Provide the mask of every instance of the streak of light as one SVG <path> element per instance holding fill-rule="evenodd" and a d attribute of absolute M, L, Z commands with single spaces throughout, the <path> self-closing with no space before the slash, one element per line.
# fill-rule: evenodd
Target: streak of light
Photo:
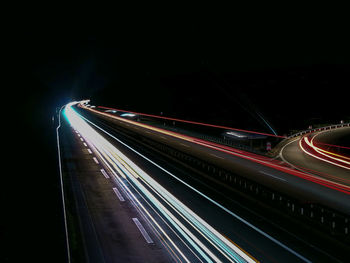
<path fill-rule="evenodd" d="M 269 128 L 274 134 L 276 137 L 277 135 L 276 131 L 272 128 L 268 121 L 266 120 L 264 120 L 266 119 L 262 116 L 263 115 L 258 112 L 256 112 L 258 115 Z"/>
<path fill-rule="evenodd" d="M 105 109 L 113 110 L 131 113 L 138 115 L 143 116 L 151 117 L 160 119 L 169 120 L 185 123 L 193 124 L 203 126 L 211 127 L 216 128 L 233 130 L 250 133 L 263 135 L 276 137 L 281 138 L 287 138 L 284 136 L 279 136 L 275 134 L 271 134 L 258 132 L 241 129 L 234 128 L 223 126 L 210 124 L 206 123 L 191 121 L 174 118 L 161 116 L 148 114 L 135 112 L 118 109 L 109 108 L 109 107 L 98 106 L 98 108 Z"/>
<path fill-rule="evenodd" d="M 179 257 L 174 251 L 170 245 L 165 239 L 168 239 L 172 246 L 178 250 L 176 244 L 170 239 L 168 235 L 164 230 L 153 217 L 139 200 L 132 192 L 129 188 L 120 177 L 126 178 L 123 174 L 119 174 L 115 171 L 111 165 L 99 151 L 92 144 L 91 146 L 99 158 L 104 164 L 108 170 L 113 176 L 111 177 L 114 181 L 121 189 L 125 195 L 134 206 L 141 215 L 149 224 L 152 229 L 166 249 L 174 259 L 176 263 L 177 262 L 183 262 Z M 138 191 L 133 185 L 130 185 L 149 206 L 158 216 L 158 213 L 149 203 Z M 163 218 L 160 219 L 172 230 L 179 239 L 183 242 L 177 234 L 168 224 Z M 179 252 L 180 254 L 186 262 L 190 262 L 186 257 L 180 250 Z M 191 249 L 184 243 L 189 249 L 191 252 Z M 199 262 L 204 262 L 202 261 L 198 258 Z"/>
<path fill-rule="evenodd" d="M 63 179 L 62 165 L 61 154 L 60 141 L 59 130 L 61 126 L 61 114 L 63 107 L 63 106 L 59 109 L 58 122 L 59 123 L 56 129 L 57 148 L 58 154 L 59 175 L 60 179 L 60 186 L 62 202 L 63 214 L 64 223 L 65 235 L 65 241 L 67 256 L 67 263 L 71 263 L 71 255 L 70 251 L 71 251 L 69 239 L 69 235 L 68 226 L 66 206 L 65 199 L 65 193 Z"/>
<path fill-rule="evenodd" d="M 350 147 L 339 145 L 330 144 L 321 142 L 317 142 L 317 144 L 325 145 L 328 146 L 337 148 L 341 148 L 350 150 Z"/>
<path fill-rule="evenodd" d="M 161 231 L 159 237 L 161 241 L 171 253 L 170 254 L 182 262 L 172 248 L 173 247 L 186 262 L 190 262 L 174 242 L 158 223 L 148 211 L 134 195 L 120 178 L 119 175 L 123 178 L 126 178 L 124 174 L 118 167 L 115 163 L 113 163 L 108 154 L 105 153 L 103 148 L 101 147 L 102 151 L 100 153 L 98 150 L 99 145 L 95 145 L 89 142 L 91 148 L 95 150 L 96 154 L 104 161 L 104 163 L 112 174 L 118 185 L 122 185 L 124 190 L 127 192 L 130 197 L 131 202 L 135 204 L 135 208 L 136 207 L 140 213 L 144 213 L 147 215 L 147 219 L 153 223 L 153 228 L 157 231 Z M 82 130 L 86 132 L 85 136 L 89 136 L 93 139 L 96 134 L 93 133 L 93 129 L 82 120 L 70 107 L 76 103 L 74 102 L 67 104 L 63 112 L 64 117 L 65 116 L 69 123 L 73 123 Z M 104 142 L 102 138 L 98 137 L 97 134 L 98 141 Z M 168 241 L 168 242 L 163 238 L 165 237 Z M 170 242 L 171 246 L 167 243 Z"/>
<path fill-rule="evenodd" d="M 348 194 L 350 194 L 350 187 L 336 182 L 331 181 L 313 174 L 309 174 L 301 171 L 297 171 L 286 166 L 275 163 L 269 158 L 250 153 L 235 149 L 230 147 L 207 141 L 196 138 L 171 131 L 152 126 L 138 122 L 121 118 L 117 116 L 113 116 L 97 110 L 91 109 L 83 106 L 79 106 L 84 108 L 97 114 L 102 115 L 121 121 L 125 123 L 131 124 L 145 129 L 146 133 L 150 133 L 149 130 L 152 130 L 162 134 L 177 138 L 191 143 L 195 143 L 203 146 L 229 154 L 258 163 L 271 168 L 276 169 L 281 171 L 314 183 Z"/>
<path fill-rule="evenodd" d="M 68 105 L 65 109 L 65 115 L 69 122 L 75 129 L 79 130 L 82 135 L 90 144 L 94 145 L 95 148 L 119 174 L 124 174 L 125 178 L 136 186 L 173 226 L 194 249 L 200 256 L 208 262 L 222 262 L 216 255 L 217 252 L 231 262 L 256 262 L 256 260 L 227 239 L 206 222 L 158 183 L 149 175 L 141 169 L 84 121 L 79 114 L 78 114 Z M 199 234 L 212 245 L 211 249 L 196 236 L 194 232 Z M 177 216 L 179 216 L 189 225 L 194 229 L 190 230 Z M 177 215 L 170 211 L 163 203 L 166 203 Z M 211 250 L 214 248 L 216 253 Z"/>
<path fill-rule="evenodd" d="M 282 163 L 286 163 L 287 164 L 295 169 L 311 174 L 318 175 L 318 176 L 331 179 L 333 181 L 338 181 L 347 184 L 349 184 L 350 181 L 337 176 L 333 176 L 333 175 L 315 170 L 308 168 L 310 167 L 301 166 L 300 164 L 296 165 L 294 162 L 293 164 L 286 160 L 284 156 L 283 157 L 283 152 L 284 152 L 286 147 L 295 142 L 300 140 L 301 139 L 297 138 L 293 140 L 284 145 L 280 151 L 279 157 L 282 159 Z"/>
<path fill-rule="evenodd" d="M 345 160 L 350 160 L 350 157 L 349 157 L 342 155 L 334 153 L 335 152 L 328 151 L 318 146 L 315 146 L 314 141 L 315 138 L 323 132 L 319 132 L 321 133 L 318 133 L 314 136 L 312 138 L 310 142 L 315 150 L 318 151 L 320 151 L 326 154 L 325 156 L 326 156 L 335 160 L 337 160 L 343 162 L 347 164 L 350 164 L 350 162 L 349 162 Z M 334 156 L 340 157 L 339 158 L 335 158 L 331 156 L 333 155 Z M 347 147 L 341 147 L 344 148 L 349 148 Z"/>
<path fill-rule="evenodd" d="M 132 113 L 124 113 L 119 116 L 123 117 L 135 117 L 136 115 Z"/>
<path fill-rule="evenodd" d="M 350 165 L 350 162 L 328 155 L 323 152 L 319 150 L 319 148 L 313 145 L 312 140 L 310 141 L 308 137 L 306 136 L 305 136 L 299 141 L 299 145 L 302 150 L 302 151 L 311 156 L 322 161 L 326 162 L 339 167 L 350 170 L 350 167 L 346 166 L 322 157 L 319 155 L 317 155 L 306 149 L 303 145 L 304 142 L 312 149 L 318 153 L 322 155 L 330 158 L 334 160 L 343 162 Z"/>

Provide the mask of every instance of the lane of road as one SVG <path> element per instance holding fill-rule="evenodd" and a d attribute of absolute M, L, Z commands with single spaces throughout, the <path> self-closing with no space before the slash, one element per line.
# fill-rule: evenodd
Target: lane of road
<path fill-rule="evenodd" d="M 206 261 L 210 259 L 218 262 L 228 260 L 235 262 L 249 262 L 249 258 L 254 261 L 255 257 L 266 262 L 289 262 L 309 261 L 306 257 L 293 250 L 289 249 L 276 239 L 277 242 L 258 231 L 248 224 L 241 221 L 229 211 L 209 200 L 202 194 L 188 186 L 184 187 L 182 182 L 161 167 L 157 167 L 157 172 L 153 171 L 151 176 L 119 151 L 111 146 L 107 146 L 94 140 L 99 136 L 84 134 L 85 141 L 94 146 L 93 150 L 104 164 L 111 177 L 116 179 L 122 186 L 121 190 L 132 195 L 132 188 L 141 196 L 145 196 L 145 200 L 151 201 L 153 207 L 161 212 L 166 221 L 170 222 L 176 233 L 181 236 L 187 247 L 192 247 L 192 251 L 197 254 L 196 258 Z M 179 193 L 176 197 L 174 191 Z M 137 203 L 138 198 L 133 201 Z M 88 128 L 84 128 L 85 133 Z M 200 236 L 196 237 L 199 232 Z"/>
<path fill-rule="evenodd" d="M 82 105 L 83 108 L 111 122 L 115 121 L 117 125 L 121 124 L 140 133 L 151 138 L 157 137 L 159 141 L 160 136 L 167 138 L 166 144 L 176 147 L 184 152 L 189 151 L 193 152 L 196 151 L 209 160 L 213 158 L 213 154 L 219 157 L 215 162 L 226 168 L 235 172 L 241 173 L 248 178 L 258 182 L 269 187 L 274 187 L 279 189 L 283 192 L 289 193 L 293 196 L 297 196 L 302 200 L 307 200 L 311 202 L 317 202 L 322 203 L 344 212 L 350 214 L 350 202 L 348 202 L 350 193 L 350 187 L 339 180 L 335 180 L 331 177 L 327 178 L 303 170 L 291 168 L 289 164 L 273 159 L 265 157 L 206 141 L 180 134 L 116 116 L 112 114 L 106 113 L 86 107 Z M 189 145 L 189 149 L 181 149 L 181 145 Z"/>
<path fill-rule="evenodd" d="M 130 184 L 151 203 L 173 228 L 176 233 L 180 235 L 188 247 L 190 247 L 200 261 L 211 262 L 255 262 L 256 260 L 222 235 L 213 228 L 183 203 L 158 183 L 149 175 L 137 166 L 126 156 L 97 133 L 80 118 L 74 119 L 74 115 L 67 108 L 66 116 L 70 116 L 70 123 L 75 125 L 89 145 L 93 145 L 93 151 L 98 153 L 99 157 L 113 174 L 118 181 L 129 194 L 132 195 Z M 184 261 L 190 262 L 175 243 L 170 238 L 168 241 L 173 244 L 173 249 L 178 251 Z M 147 209 L 143 209 L 144 213 L 148 213 Z M 157 222 L 154 227 L 158 226 Z M 133 200 L 137 202 L 137 198 Z"/>
<path fill-rule="evenodd" d="M 315 251 L 305 254 L 305 250 L 292 247 L 260 229 L 184 181 L 177 175 L 147 157 L 116 137 L 116 133 L 112 134 L 96 124 L 78 114 L 68 104 L 64 113 L 70 123 L 76 131 L 76 135 L 93 163 L 99 167 L 100 178 L 114 183 L 110 189 L 119 202 L 132 204 L 133 208 L 138 214 L 131 217 L 134 226 L 147 245 L 155 242 L 167 251 L 174 262 L 255 262 L 259 260 L 266 262 L 309 262 L 320 259 L 318 255 L 314 255 Z M 250 171 L 257 171 L 271 182 L 276 182 L 288 185 L 299 184 L 305 175 L 309 175 L 310 169 L 303 169 L 303 177 L 293 176 L 298 172 L 272 159 L 248 153 L 228 147 L 163 130 L 158 128 L 140 125 L 132 121 L 123 119 L 125 125 L 142 130 L 151 136 L 157 136 L 165 141 L 169 142 L 169 137 L 174 142 L 189 150 L 197 147 L 200 151 L 204 148 L 212 158 L 216 158 L 219 162 L 229 159 L 239 167 L 249 166 Z M 322 192 L 326 199 L 331 199 L 340 194 L 334 201 L 336 203 L 345 196 L 340 192 L 335 194 L 328 185 L 318 184 L 312 186 L 315 192 Z M 319 173 L 311 173 L 312 178 L 323 178 L 332 183 L 337 182 L 337 189 L 343 189 L 347 193 L 348 188 L 342 188 L 345 184 L 329 177 L 321 177 Z M 315 182 L 311 181 L 304 183 L 305 190 L 309 191 L 309 185 Z M 124 219 L 118 223 L 123 224 Z M 108 141 L 103 137 L 109 137 Z"/>
<path fill-rule="evenodd" d="M 76 213 L 82 237 L 82 243 L 75 236 L 78 232 L 69 232 L 74 235 L 71 238 L 71 251 L 79 246 L 84 253 L 84 261 L 91 262 L 161 262 L 181 262 L 176 254 L 170 250 L 164 241 L 161 233 L 154 232 L 150 225 L 146 216 L 140 211 L 139 206 L 132 198 L 141 199 L 136 196 L 132 197 L 128 196 L 114 179 L 97 154 L 77 130 L 72 132 L 70 126 L 64 125 L 61 129 L 61 142 L 64 177 L 68 180 L 73 190 L 74 198 L 67 200 L 70 204 L 75 203 L 76 211 L 69 211 L 69 224 L 73 223 L 71 217 Z M 69 230 L 78 226 L 68 225 Z M 170 233 L 169 228 L 163 227 Z"/>

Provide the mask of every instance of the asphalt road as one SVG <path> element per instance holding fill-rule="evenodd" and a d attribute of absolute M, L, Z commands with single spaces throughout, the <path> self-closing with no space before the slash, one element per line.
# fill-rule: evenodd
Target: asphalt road
<path fill-rule="evenodd" d="M 160 241 L 151 234 L 152 232 L 148 225 L 132 203 L 119 198 L 122 192 L 111 178 L 106 178 L 109 174 L 100 170 L 104 168 L 97 160 L 93 152 L 90 153 L 89 147 L 85 146 L 81 136 L 74 132 L 67 122 L 63 122 L 60 132 L 63 170 L 67 192 L 70 187 L 73 193 L 72 200 L 68 200 L 73 204 L 74 209 L 70 216 L 78 218 L 78 225 L 73 226 L 69 225 L 69 229 L 75 229 L 76 232 L 70 232 L 71 250 L 78 246 L 80 250 L 84 251 L 84 255 L 78 257 L 86 262 L 175 262 L 171 255 L 165 248 Z M 143 236 L 136 224 L 137 220 L 145 229 L 145 231 L 151 235 L 152 242 L 148 243 Z M 68 224 L 72 224 L 72 220 L 68 220 Z M 82 235 L 78 237 L 74 235 Z"/>
<path fill-rule="evenodd" d="M 144 153 L 140 154 L 133 148 L 121 141 L 116 140 L 119 133 L 114 131 L 113 136 L 117 136 L 113 141 L 113 145 L 131 159 L 144 174 L 151 175 L 150 181 L 154 180 L 168 192 L 177 197 L 181 203 L 200 218 L 204 219 L 207 224 L 216 230 L 232 243 L 237 245 L 254 258 L 264 262 L 304 262 L 309 260 L 321 262 L 324 257 L 320 251 L 313 250 L 297 241 L 285 239 L 279 241 L 279 235 L 268 233 L 239 216 L 239 211 L 244 208 L 244 204 L 238 204 L 227 209 L 221 206 L 204 193 L 182 181 L 182 179 L 191 177 L 187 171 L 182 171 L 170 164 L 166 165 L 165 161 L 158 160 L 163 166 L 156 165 L 148 160 Z M 92 166 L 100 165 L 94 173 L 93 181 L 81 184 L 85 192 L 87 207 L 93 207 L 93 212 L 91 217 L 102 253 L 107 260 L 111 260 L 122 255 L 127 259 L 130 252 L 118 243 L 109 241 L 111 233 L 115 233 L 116 229 L 110 229 L 110 225 L 120 228 L 126 222 L 130 222 L 130 218 L 136 218 L 137 214 L 129 215 L 133 212 L 141 213 L 145 227 L 152 240 L 157 240 L 157 234 L 152 234 L 156 228 L 151 220 L 147 220 L 144 212 L 136 208 L 133 198 L 128 199 L 129 195 L 125 194 L 123 202 L 119 200 L 123 204 L 131 203 L 131 210 L 124 216 L 113 216 L 113 208 L 116 201 L 116 193 L 112 188 L 119 188 L 119 194 L 126 193 L 124 183 L 135 195 L 146 204 L 150 198 L 142 197 L 142 193 L 137 190 L 138 185 L 132 176 L 124 178 L 115 179 L 116 175 L 109 168 L 103 165 L 103 160 L 102 150 L 97 147 L 90 152 L 86 152 L 86 156 L 94 155 L 95 159 L 86 157 Z M 135 223 L 130 226 L 134 231 L 127 230 L 128 235 L 124 234 L 122 243 L 130 244 L 126 247 L 145 247 L 145 240 L 141 238 L 141 244 L 135 243 L 135 235 L 140 237 L 140 231 L 135 231 Z M 184 249 L 185 255 L 193 261 L 203 259 L 202 255 L 197 255 L 191 250 L 189 242 L 177 237 L 174 242 L 178 248 Z M 148 262 L 162 262 L 157 255 L 151 253 Z M 102 209 L 95 209 L 104 205 L 108 206 L 110 215 L 106 217 L 100 215 L 108 213 Z M 168 251 L 166 243 L 158 242 L 159 250 Z M 160 215 L 155 221 L 165 226 L 166 219 Z M 155 205 L 150 205 L 146 210 L 150 210 L 152 215 L 157 214 Z M 181 256 L 169 253 L 168 258 L 164 262 Z M 265 171 L 271 181 L 276 180 L 270 171 Z M 229 157 L 237 160 L 238 166 L 242 166 L 242 161 L 237 157 Z M 168 229 L 173 232 L 172 237 L 179 236 L 179 231 Z M 112 251 L 124 251 L 124 254 L 116 253 L 115 255 Z M 149 187 L 143 181 L 140 187 Z M 86 147 L 80 137 L 76 139 L 81 143 Z M 103 193 L 107 193 L 105 198 L 99 197 Z M 204 238 L 199 236 L 199 240 L 206 242 Z M 118 206 L 118 211 L 126 208 Z M 85 176 L 78 181 L 87 180 Z M 163 200 L 159 202 L 165 205 L 166 201 Z M 215 152 L 219 158 L 221 153 Z M 100 172 L 102 166 L 105 173 Z M 208 185 L 203 188 L 211 189 Z M 197 232 L 191 229 L 192 234 Z M 257 169 L 262 169 L 258 164 L 254 164 L 259 166 Z M 98 180 L 94 182 L 96 175 Z M 220 259 L 223 255 L 217 255 Z M 163 257 L 165 253 L 160 253 Z M 105 134 L 103 136 L 110 137 Z M 129 232 L 131 236 L 128 238 Z"/>
<path fill-rule="evenodd" d="M 288 162 L 284 163 L 270 158 L 266 158 L 238 150 L 228 150 L 219 145 L 200 140 L 179 134 L 156 128 L 133 121 L 117 117 L 94 110 L 89 110 L 95 114 L 89 116 L 95 118 L 103 119 L 113 125 L 117 125 L 141 134 L 146 137 L 162 142 L 183 152 L 188 152 L 203 159 L 216 164 L 228 170 L 242 175 L 247 178 L 257 182 L 268 187 L 276 188 L 280 191 L 310 202 L 314 202 L 323 203 L 333 208 L 344 212 L 350 215 L 350 205 L 349 198 L 350 188 L 345 185 L 347 193 L 337 190 L 338 185 L 336 181 L 326 179 L 322 181 L 318 175 L 302 172 L 290 166 Z M 321 183 L 317 183 L 316 180 L 321 180 Z"/>

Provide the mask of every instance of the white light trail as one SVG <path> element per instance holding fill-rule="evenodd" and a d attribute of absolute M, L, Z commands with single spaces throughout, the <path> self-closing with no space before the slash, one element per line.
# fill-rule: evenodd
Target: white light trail
<path fill-rule="evenodd" d="M 230 262 L 258 262 L 244 251 L 226 238 L 217 231 L 174 196 L 136 165 L 102 136 L 98 133 L 87 123 L 71 108 L 72 104 L 68 104 L 65 109 L 64 113 L 67 119 L 73 127 L 79 131 L 83 138 L 99 152 L 108 163 L 118 174 L 122 175 L 135 185 L 152 203 L 159 211 L 173 226 L 205 261 L 210 262 L 221 262 L 221 260 L 214 254 L 218 252 Z M 211 249 L 205 244 L 194 234 L 196 232 L 211 244 Z M 177 216 L 186 221 L 193 229 L 190 229 L 179 220 Z M 176 213 L 172 212 L 161 203 L 164 202 L 172 208 Z M 211 250 L 215 248 L 215 253 Z"/>

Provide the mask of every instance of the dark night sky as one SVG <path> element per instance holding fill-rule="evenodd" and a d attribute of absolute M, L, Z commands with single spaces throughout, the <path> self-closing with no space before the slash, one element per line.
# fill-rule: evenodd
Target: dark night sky
<path fill-rule="evenodd" d="M 262 115 L 280 134 L 295 128 L 305 128 L 309 122 L 338 121 L 342 118 L 349 118 L 349 96 L 350 42 L 348 37 L 349 15 L 342 12 L 342 7 L 313 7 L 309 9 L 300 6 L 268 7 L 243 10 L 239 7 L 209 7 L 205 11 L 199 8 L 149 7 L 153 12 L 141 8 L 137 11 L 130 8 L 128 13 L 122 7 L 104 8 L 91 12 L 78 8 L 52 6 L 44 10 L 31 7 L 8 17 L 4 24 L 9 34 L 3 35 L 6 44 L 5 75 L 3 101 L 11 101 L 11 114 L 4 116 L 12 128 L 11 133 L 16 138 L 25 138 L 25 145 L 9 148 L 10 164 L 16 168 L 15 176 L 9 178 L 9 192 L 5 191 L 5 196 L 13 196 L 14 188 L 21 192 L 16 201 L 6 202 L 7 216 L 1 226 L 1 232 L 9 244 L 8 254 L 3 255 L 5 262 L 12 262 L 19 238 L 28 244 L 26 254 L 39 262 L 50 255 L 62 256 L 62 235 L 60 231 L 60 215 L 54 128 L 50 121 L 55 109 L 72 99 L 91 98 L 94 104 L 158 114 L 162 111 L 165 115 L 264 131 L 268 131 L 257 114 Z M 31 238 L 36 236 L 43 241 L 40 257 Z M 22 158 L 21 168 L 15 160 L 20 152 Z M 37 154 L 29 153 L 35 149 Z M 44 160 L 45 165 L 36 158 Z"/>
<path fill-rule="evenodd" d="M 104 15 L 91 13 L 77 17 L 74 12 L 66 16 L 48 14 L 19 23 L 15 36 L 15 54 L 18 59 L 14 66 L 32 81 L 20 89 L 31 94 L 35 90 L 42 96 L 39 100 L 57 106 L 70 99 L 91 98 L 93 103 L 152 113 L 162 112 L 168 115 L 230 125 L 240 128 L 250 128 L 256 130 L 267 130 L 258 120 L 256 111 L 272 124 L 280 134 L 294 128 L 303 128 L 309 119 L 338 121 L 348 116 L 343 95 L 350 83 L 348 79 L 350 51 L 346 30 L 350 20 L 336 10 L 306 10 L 297 13 L 283 8 L 281 12 L 266 12 L 252 11 L 242 14 L 238 10 L 223 12 L 176 13 L 160 12 L 155 16 L 144 12 L 119 17 L 120 12 Z M 300 114 L 305 115 L 304 122 L 298 123 Z M 292 123 L 284 122 L 282 118 L 293 119 Z M 328 106 L 333 108 L 330 115 Z"/>

